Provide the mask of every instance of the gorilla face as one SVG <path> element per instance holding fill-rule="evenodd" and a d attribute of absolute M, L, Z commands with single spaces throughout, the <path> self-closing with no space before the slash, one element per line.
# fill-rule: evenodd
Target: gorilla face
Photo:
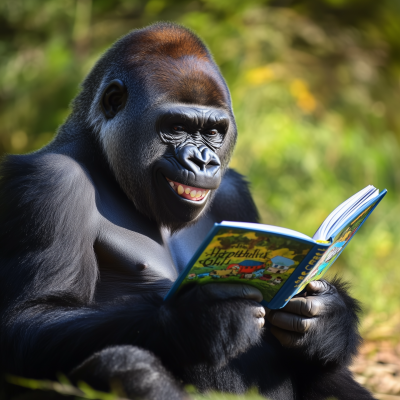
<path fill-rule="evenodd" d="M 184 222 L 189 222 L 195 220 L 209 201 L 211 191 L 217 189 L 221 180 L 221 162 L 216 152 L 222 145 L 229 128 L 229 116 L 222 110 L 197 106 L 180 105 L 172 107 L 161 113 L 156 122 L 156 128 L 162 142 L 167 146 L 164 155 L 154 163 L 153 172 L 157 197 L 162 199 L 170 213 Z"/>
<path fill-rule="evenodd" d="M 139 210 L 161 224 L 175 230 L 195 221 L 206 208 L 212 198 L 213 191 L 218 188 L 221 181 L 223 170 L 218 152 L 226 153 L 224 147 L 227 137 L 232 136 L 229 113 L 222 109 L 204 106 L 167 103 L 153 109 L 147 116 L 143 112 L 141 123 L 133 116 L 128 123 L 122 121 L 130 114 L 129 110 L 124 110 L 125 114 L 121 112 L 125 106 L 129 107 L 128 94 L 125 85 L 120 81 L 112 81 L 104 93 L 102 100 L 103 113 L 110 119 L 115 117 L 118 132 L 107 132 L 108 139 L 105 148 L 109 161 L 122 188 Z M 226 154 L 223 158 L 226 165 Z M 122 165 L 121 160 L 126 160 Z"/>
<path fill-rule="evenodd" d="M 114 79 L 105 84 L 97 101 L 101 104 L 102 120 L 98 118 L 92 125 L 100 124 L 99 135 L 109 163 L 120 186 L 135 205 L 137 209 L 152 219 L 174 231 L 194 222 L 205 211 L 221 181 L 222 175 L 229 161 L 236 138 L 236 128 L 230 102 L 229 92 L 219 71 L 205 47 L 192 33 L 180 27 L 169 27 L 164 34 L 153 37 L 146 31 L 147 46 L 145 58 L 129 57 L 121 60 L 121 79 Z M 142 32 L 138 31 L 125 38 L 125 53 L 143 53 L 143 49 L 135 48 L 135 38 L 143 42 Z"/>

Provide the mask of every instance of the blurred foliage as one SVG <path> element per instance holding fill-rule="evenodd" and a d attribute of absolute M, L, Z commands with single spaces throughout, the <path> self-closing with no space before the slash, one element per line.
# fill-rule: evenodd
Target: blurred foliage
<path fill-rule="evenodd" d="M 120 394 L 113 391 L 109 393 L 102 392 L 95 390 L 85 383 L 80 381 L 77 386 L 78 387 L 73 386 L 66 376 L 60 375 L 58 381 L 42 380 L 37 380 L 14 376 L 8 376 L 7 381 L 12 384 L 30 390 L 18 393 L 17 397 L 11 396 L 14 398 L 20 400 L 25 400 L 46 399 L 49 394 L 52 400 L 59 399 L 67 399 L 82 400 L 86 399 L 101 400 L 127 400 L 127 398 L 121 397 Z"/>
<path fill-rule="evenodd" d="M 58 381 L 42 380 L 37 380 L 14 376 L 7 376 L 7 381 L 19 389 L 18 395 L 7 397 L 10 400 L 59 400 L 65 399 L 82 400 L 88 399 L 97 400 L 128 400 L 124 392 L 119 381 L 112 381 L 112 389 L 110 393 L 98 391 L 94 389 L 84 382 L 79 382 L 77 387 L 73 386 L 66 376 L 58 375 Z M 253 389 L 242 395 L 226 394 L 228 393 L 209 392 L 205 394 L 200 393 L 192 386 L 186 386 L 185 389 L 192 400 L 261 400 L 266 398 L 260 396 L 257 390 Z M 28 389 L 21 392 L 21 388 Z"/>
<path fill-rule="evenodd" d="M 208 44 L 230 87 L 240 135 L 232 166 L 248 177 L 264 222 L 299 230 L 311 236 L 332 209 L 367 184 L 389 189 L 388 195 L 332 268 L 353 282 L 353 293 L 362 301 L 369 316 L 383 325 L 388 314 L 397 315 L 400 298 L 400 269 L 396 266 L 400 256 L 400 176 L 400 112 L 400 4 L 399 0 L 246 0 L 115 0 L 70 0 L 44 1 L 0 0 L 0 153 L 32 151 L 47 143 L 69 112 L 69 103 L 79 90 L 79 84 L 99 56 L 120 36 L 131 30 L 159 20 L 177 21 L 192 29 Z M 363 330 L 368 334 L 375 327 L 370 321 Z M 396 323 L 390 333 L 400 330 Z"/>

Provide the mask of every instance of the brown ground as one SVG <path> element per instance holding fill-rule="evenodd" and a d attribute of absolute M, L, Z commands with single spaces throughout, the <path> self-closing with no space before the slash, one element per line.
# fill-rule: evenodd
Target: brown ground
<path fill-rule="evenodd" d="M 381 341 L 366 341 L 361 347 L 359 356 L 355 360 L 351 369 L 353 372 L 357 381 L 365 387 L 372 391 L 379 400 L 400 400 L 400 343 L 394 344 L 392 340 L 383 340 Z"/>

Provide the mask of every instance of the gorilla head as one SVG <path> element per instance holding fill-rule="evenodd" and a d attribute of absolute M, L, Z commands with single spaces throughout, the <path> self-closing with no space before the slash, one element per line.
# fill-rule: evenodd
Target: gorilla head
<path fill-rule="evenodd" d="M 121 188 L 141 212 L 174 231 L 194 221 L 204 212 L 211 201 L 229 161 L 236 139 L 236 129 L 229 92 L 225 82 L 205 45 L 191 32 L 183 27 L 171 24 L 156 24 L 141 30 L 134 31 L 117 42 L 98 62 L 83 84 L 83 90 L 74 103 L 74 114 L 86 120 L 89 127 L 97 135 L 109 164 Z"/>

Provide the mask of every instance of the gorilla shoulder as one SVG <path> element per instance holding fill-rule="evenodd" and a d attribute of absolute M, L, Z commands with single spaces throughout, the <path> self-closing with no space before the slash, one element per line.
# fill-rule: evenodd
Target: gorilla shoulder
<path fill-rule="evenodd" d="M 249 183 L 244 176 L 240 174 L 233 169 L 228 169 L 223 178 L 220 186 L 217 191 L 211 207 L 211 214 L 216 223 L 222 220 L 244 222 L 259 222 L 259 215 L 255 204 L 252 198 L 249 188 Z"/>
<path fill-rule="evenodd" d="M 20 228 L 27 230 L 25 237 L 30 235 L 37 236 L 40 229 L 45 229 L 45 226 L 55 226 L 63 221 L 78 222 L 80 218 L 84 226 L 88 221 L 90 214 L 86 211 L 93 209 L 95 198 L 95 190 L 88 175 L 83 166 L 73 159 L 65 155 L 53 153 L 35 153 L 27 155 L 14 155 L 6 157 L 1 166 L 0 192 L 1 206 L 1 213 L 0 222 L 5 223 L 14 217 L 13 221 L 21 220 Z M 49 231 L 45 230 L 47 236 Z"/>

